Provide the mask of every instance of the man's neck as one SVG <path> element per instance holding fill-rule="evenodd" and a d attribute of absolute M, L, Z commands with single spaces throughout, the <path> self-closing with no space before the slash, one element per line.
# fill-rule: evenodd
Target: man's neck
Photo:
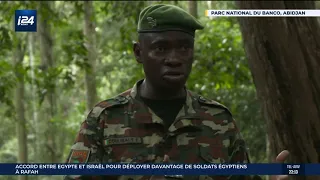
<path fill-rule="evenodd" d="M 140 96 L 144 97 L 145 98 L 157 100 L 161 99 L 162 100 L 166 100 L 178 98 L 182 98 L 186 96 L 186 91 L 184 87 L 180 89 L 176 90 L 172 90 L 172 89 L 167 90 L 156 88 L 150 84 L 147 80 L 143 80 L 139 88 Z"/>

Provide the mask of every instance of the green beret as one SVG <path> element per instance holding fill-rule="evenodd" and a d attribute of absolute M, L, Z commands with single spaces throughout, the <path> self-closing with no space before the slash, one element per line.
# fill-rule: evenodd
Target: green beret
<path fill-rule="evenodd" d="M 149 6 L 142 10 L 139 16 L 138 27 L 138 33 L 153 32 L 158 32 L 175 30 L 178 31 L 182 31 L 191 34 L 193 37 L 196 30 L 204 28 L 198 20 L 187 12 L 177 6 L 160 4 L 158 4 Z"/>

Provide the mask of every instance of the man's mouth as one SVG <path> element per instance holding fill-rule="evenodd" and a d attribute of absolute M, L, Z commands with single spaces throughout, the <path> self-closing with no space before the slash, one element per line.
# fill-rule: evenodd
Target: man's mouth
<path fill-rule="evenodd" d="M 163 77 L 165 80 L 172 81 L 179 81 L 183 79 L 184 78 L 184 74 L 180 72 L 168 72 L 164 73 Z"/>
<path fill-rule="evenodd" d="M 163 74 L 166 75 L 170 75 L 174 76 L 183 75 L 183 73 L 182 72 L 174 71 L 169 71 Z"/>

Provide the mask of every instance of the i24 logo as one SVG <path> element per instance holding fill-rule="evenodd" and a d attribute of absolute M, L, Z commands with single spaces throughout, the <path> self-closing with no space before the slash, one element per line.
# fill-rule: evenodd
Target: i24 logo
<path fill-rule="evenodd" d="M 34 24 L 34 16 L 30 16 L 30 18 L 27 16 L 19 16 L 18 19 L 18 21 L 17 25 L 20 26 L 29 25 L 27 24 L 32 25 Z"/>

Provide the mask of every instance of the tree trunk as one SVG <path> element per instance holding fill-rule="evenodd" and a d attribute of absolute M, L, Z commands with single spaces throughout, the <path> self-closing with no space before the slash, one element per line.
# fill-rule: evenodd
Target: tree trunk
<path fill-rule="evenodd" d="M 198 17 L 197 6 L 197 1 L 188 1 L 188 3 L 189 13 L 196 18 Z"/>
<path fill-rule="evenodd" d="M 31 96 L 32 110 L 32 124 L 34 136 L 35 137 L 33 146 L 35 154 L 38 154 L 39 152 L 39 138 L 40 136 L 38 132 L 39 126 L 38 127 L 37 112 L 36 104 L 37 102 L 35 84 L 34 64 L 34 37 L 32 33 L 30 33 L 28 37 L 29 64 L 30 68 L 31 85 L 31 89 L 30 87 L 32 98 Z"/>
<path fill-rule="evenodd" d="M 315 4 L 316 2 L 316 9 L 320 9 L 320 1 L 316 1 Z M 317 17 L 319 24 L 320 22 L 320 17 Z"/>
<path fill-rule="evenodd" d="M 315 4 L 316 2 L 316 9 L 320 9 L 320 1 L 316 1 Z"/>
<path fill-rule="evenodd" d="M 16 88 L 15 93 L 15 99 L 16 121 L 16 130 L 18 138 L 18 163 L 28 163 L 27 134 L 26 123 L 27 123 L 25 118 L 24 97 L 24 72 L 20 72 L 23 67 L 23 61 L 25 52 L 24 51 L 22 47 L 22 43 L 21 41 L 17 39 L 15 48 L 13 56 L 14 56 L 14 61 L 15 73 L 17 80 Z M 27 176 L 19 176 L 18 179 L 21 180 L 28 180 Z"/>
<path fill-rule="evenodd" d="M 97 102 L 96 82 L 95 77 L 95 63 L 97 56 L 96 46 L 95 27 L 94 23 L 95 21 L 93 9 L 93 2 L 91 1 L 85 1 L 84 4 L 84 30 L 85 42 L 85 46 L 87 49 L 87 61 L 88 66 L 85 70 L 85 80 L 87 104 L 87 111 L 89 111 Z"/>
<path fill-rule="evenodd" d="M 44 71 L 49 73 L 54 67 L 53 57 L 52 53 L 53 49 L 53 42 L 51 34 L 51 30 L 47 20 L 50 20 L 48 12 L 44 12 L 50 8 L 50 2 L 41 2 L 39 10 L 42 10 L 40 14 L 39 28 L 40 38 L 40 49 L 41 61 L 42 67 Z M 44 105 L 46 110 L 45 112 L 47 132 L 46 135 L 46 146 L 48 161 L 51 162 L 56 162 L 58 161 L 56 157 L 57 150 L 55 141 L 56 131 L 55 123 L 52 120 L 56 114 L 56 110 L 57 106 L 56 106 L 55 83 L 50 80 L 50 87 L 47 87 L 46 102 Z"/>
<path fill-rule="evenodd" d="M 293 163 L 320 163 L 320 155 L 317 149 L 320 143 L 320 131 L 318 130 L 320 126 L 320 72 L 320 28 L 316 18 L 302 17 L 304 18 L 251 18 L 241 17 L 239 20 L 246 52 L 248 57 L 249 64 L 257 91 L 258 96 L 262 103 L 263 111 L 267 117 L 267 124 L 272 152 L 277 154 L 284 149 L 288 149 L 291 153 L 289 161 Z M 238 9 L 315 9 L 315 3 L 310 1 L 276 1 L 272 2 L 254 1 L 237 1 Z M 298 179 L 317 179 L 312 177 L 294 177 Z"/>
<path fill-rule="evenodd" d="M 273 159 L 272 160 L 273 156 L 271 154 L 270 142 L 268 137 L 266 134 L 265 138 L 266 136 L 266 153 L 267 161 L 268 163 L 272 163 Z M 271 176 L 267 175 L 266 178 L 267 180 L 271 180 Z"/>
<path fill-rule="evenodd" d="M 210 10 L 212 9 L 212 1 L 207 1 L 207 5 L 209 11 Z"/>

